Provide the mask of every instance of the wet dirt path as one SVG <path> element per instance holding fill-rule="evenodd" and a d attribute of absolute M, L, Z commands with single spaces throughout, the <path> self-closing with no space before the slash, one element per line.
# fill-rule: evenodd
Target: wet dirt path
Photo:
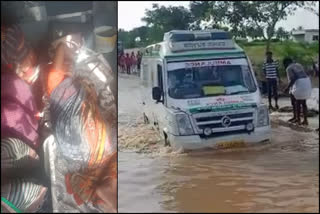
<path fill-rule="evenodd" d="M 271 145 L 224 152 L 195 152 L 180 154 L 172 152 L 169 147 L 163 147 L 163 144 L 150 127 L 142 124 L 141 112 L 139 102 L 139 79 L 135 76 L 119 75 L 119 212 L 319 212 L 319 135 L 313 131 L 303 132 L 283 126 L 273 122 L 273 137 Z"/>

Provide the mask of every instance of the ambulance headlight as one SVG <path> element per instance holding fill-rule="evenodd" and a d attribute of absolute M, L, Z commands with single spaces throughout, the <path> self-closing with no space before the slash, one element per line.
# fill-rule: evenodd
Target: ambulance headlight
<path fill-rule="evenodd" d="M 190 135 L 194 134 L 193 128 L 192 127 L 191 122 L 188 115 L 186 114 L 177 114 L 176 117 L 177 122 L 178 126 L 179 134 L 182 135 Z"/>
<path fill-rule="evenodd" d="M 269 114 L 268 109 L 266 105 L 264 105 L 258 108 L 257 117 L 257 127 L 259 127 L 268 126 L 269 124 Z"/>

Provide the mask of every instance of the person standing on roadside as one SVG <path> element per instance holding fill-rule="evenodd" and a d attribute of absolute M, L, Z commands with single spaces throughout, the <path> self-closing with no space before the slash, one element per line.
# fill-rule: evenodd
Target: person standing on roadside
<path fill-rule="evenodd" d="M 122 53 L 121 52 L 118 58 L 119 70 L 121 73 L 125 73 L 125 66 L 126 68 L 125 63 L 125 55 Z"/>
<path fill-rule="evenodd" d="M 279 109 L 278 102 L 278 85 L 277 80 L 281 81 L 280 80 L 279 71 L 279 66 L 277 61 L 273 60 L 271 51 L 268 51 L 266 54 L 266 59 L 263 65 L 263 70 L 267 83 L 268 97 L 269 105 L 269 109 L 272 110 L 274 109 L 272 105 L 272 96 L 274 97 L 275 101 L 275 108 L 278 109 Z"/>
<path fill-rule="evenodd" d="M 301 125 L 308 125 L 307 114 L 308 113 L 306 101 L 311 95 L 312 87 L 310 78 L 308 76 L 304 70 L 302 65 L 298 63 L 293 62 L 292 58 L 286 57 L 283 61 L 284 66 L 286 70 L 287 75 L 289 84 L 285 90 L 285 92 L 290 94 L 291 100 L 293 107 L 294 114 L 293 118 L 290 119 L 289 122 L 293 122 L 298 124 L 299 125 L 301 124 L 300 117 L 301 109 L 302 105 L 304 120 Z"/>
<path fill-rule="evenodd" d="M 140 51 L 138 51 L 137 56 L 137 70 L 140 71 L 141 67 L 141 63 L 142 55 Z"/>
<path fill-rule="evenodd" d="M 137 60 L 134 52 L 132 52 L 131 55 L 130 59 L 131 65 L 131 70 L 132 68 L 131 73 L 135 73 L 136 71 Z"/>
<path fill-rule="evenodd" d="M 124 62 L 125 61 L 126 70 L 127 74 L 130 74 L 131 66 L 131 59 L 129 55 L 129 53 L 126 53 L 124 60 L 125 58 Z"/>

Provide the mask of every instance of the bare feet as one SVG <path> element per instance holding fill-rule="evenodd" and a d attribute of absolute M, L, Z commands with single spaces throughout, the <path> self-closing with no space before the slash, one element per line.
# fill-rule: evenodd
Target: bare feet
<path fill-rule="evenodd" d="M 301 121 L 297 119 L 294 123 L 298 124 L 296 125 L 301 125 Z"/>
<path fill-rule="evenodd" d="M 288 122 L 295 123 L 296 122 L 296 118 L 292 117 L 294 118 L 289 119 Z"/>

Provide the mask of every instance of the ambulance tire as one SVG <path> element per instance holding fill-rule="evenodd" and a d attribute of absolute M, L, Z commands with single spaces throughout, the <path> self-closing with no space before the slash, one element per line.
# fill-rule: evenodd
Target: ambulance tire
<path fill-rule="evenodd" d="M 149 120 L 147 116 L 146 117 L 145 113 L 143 113 L 144 124 L 149 124 Z"/>
<path fill-rule="evenodd" d="M 164 143 L 165 147 L 170 146 L 171 146 L 170 142 L 166 133 L 164 131 Z"/>

